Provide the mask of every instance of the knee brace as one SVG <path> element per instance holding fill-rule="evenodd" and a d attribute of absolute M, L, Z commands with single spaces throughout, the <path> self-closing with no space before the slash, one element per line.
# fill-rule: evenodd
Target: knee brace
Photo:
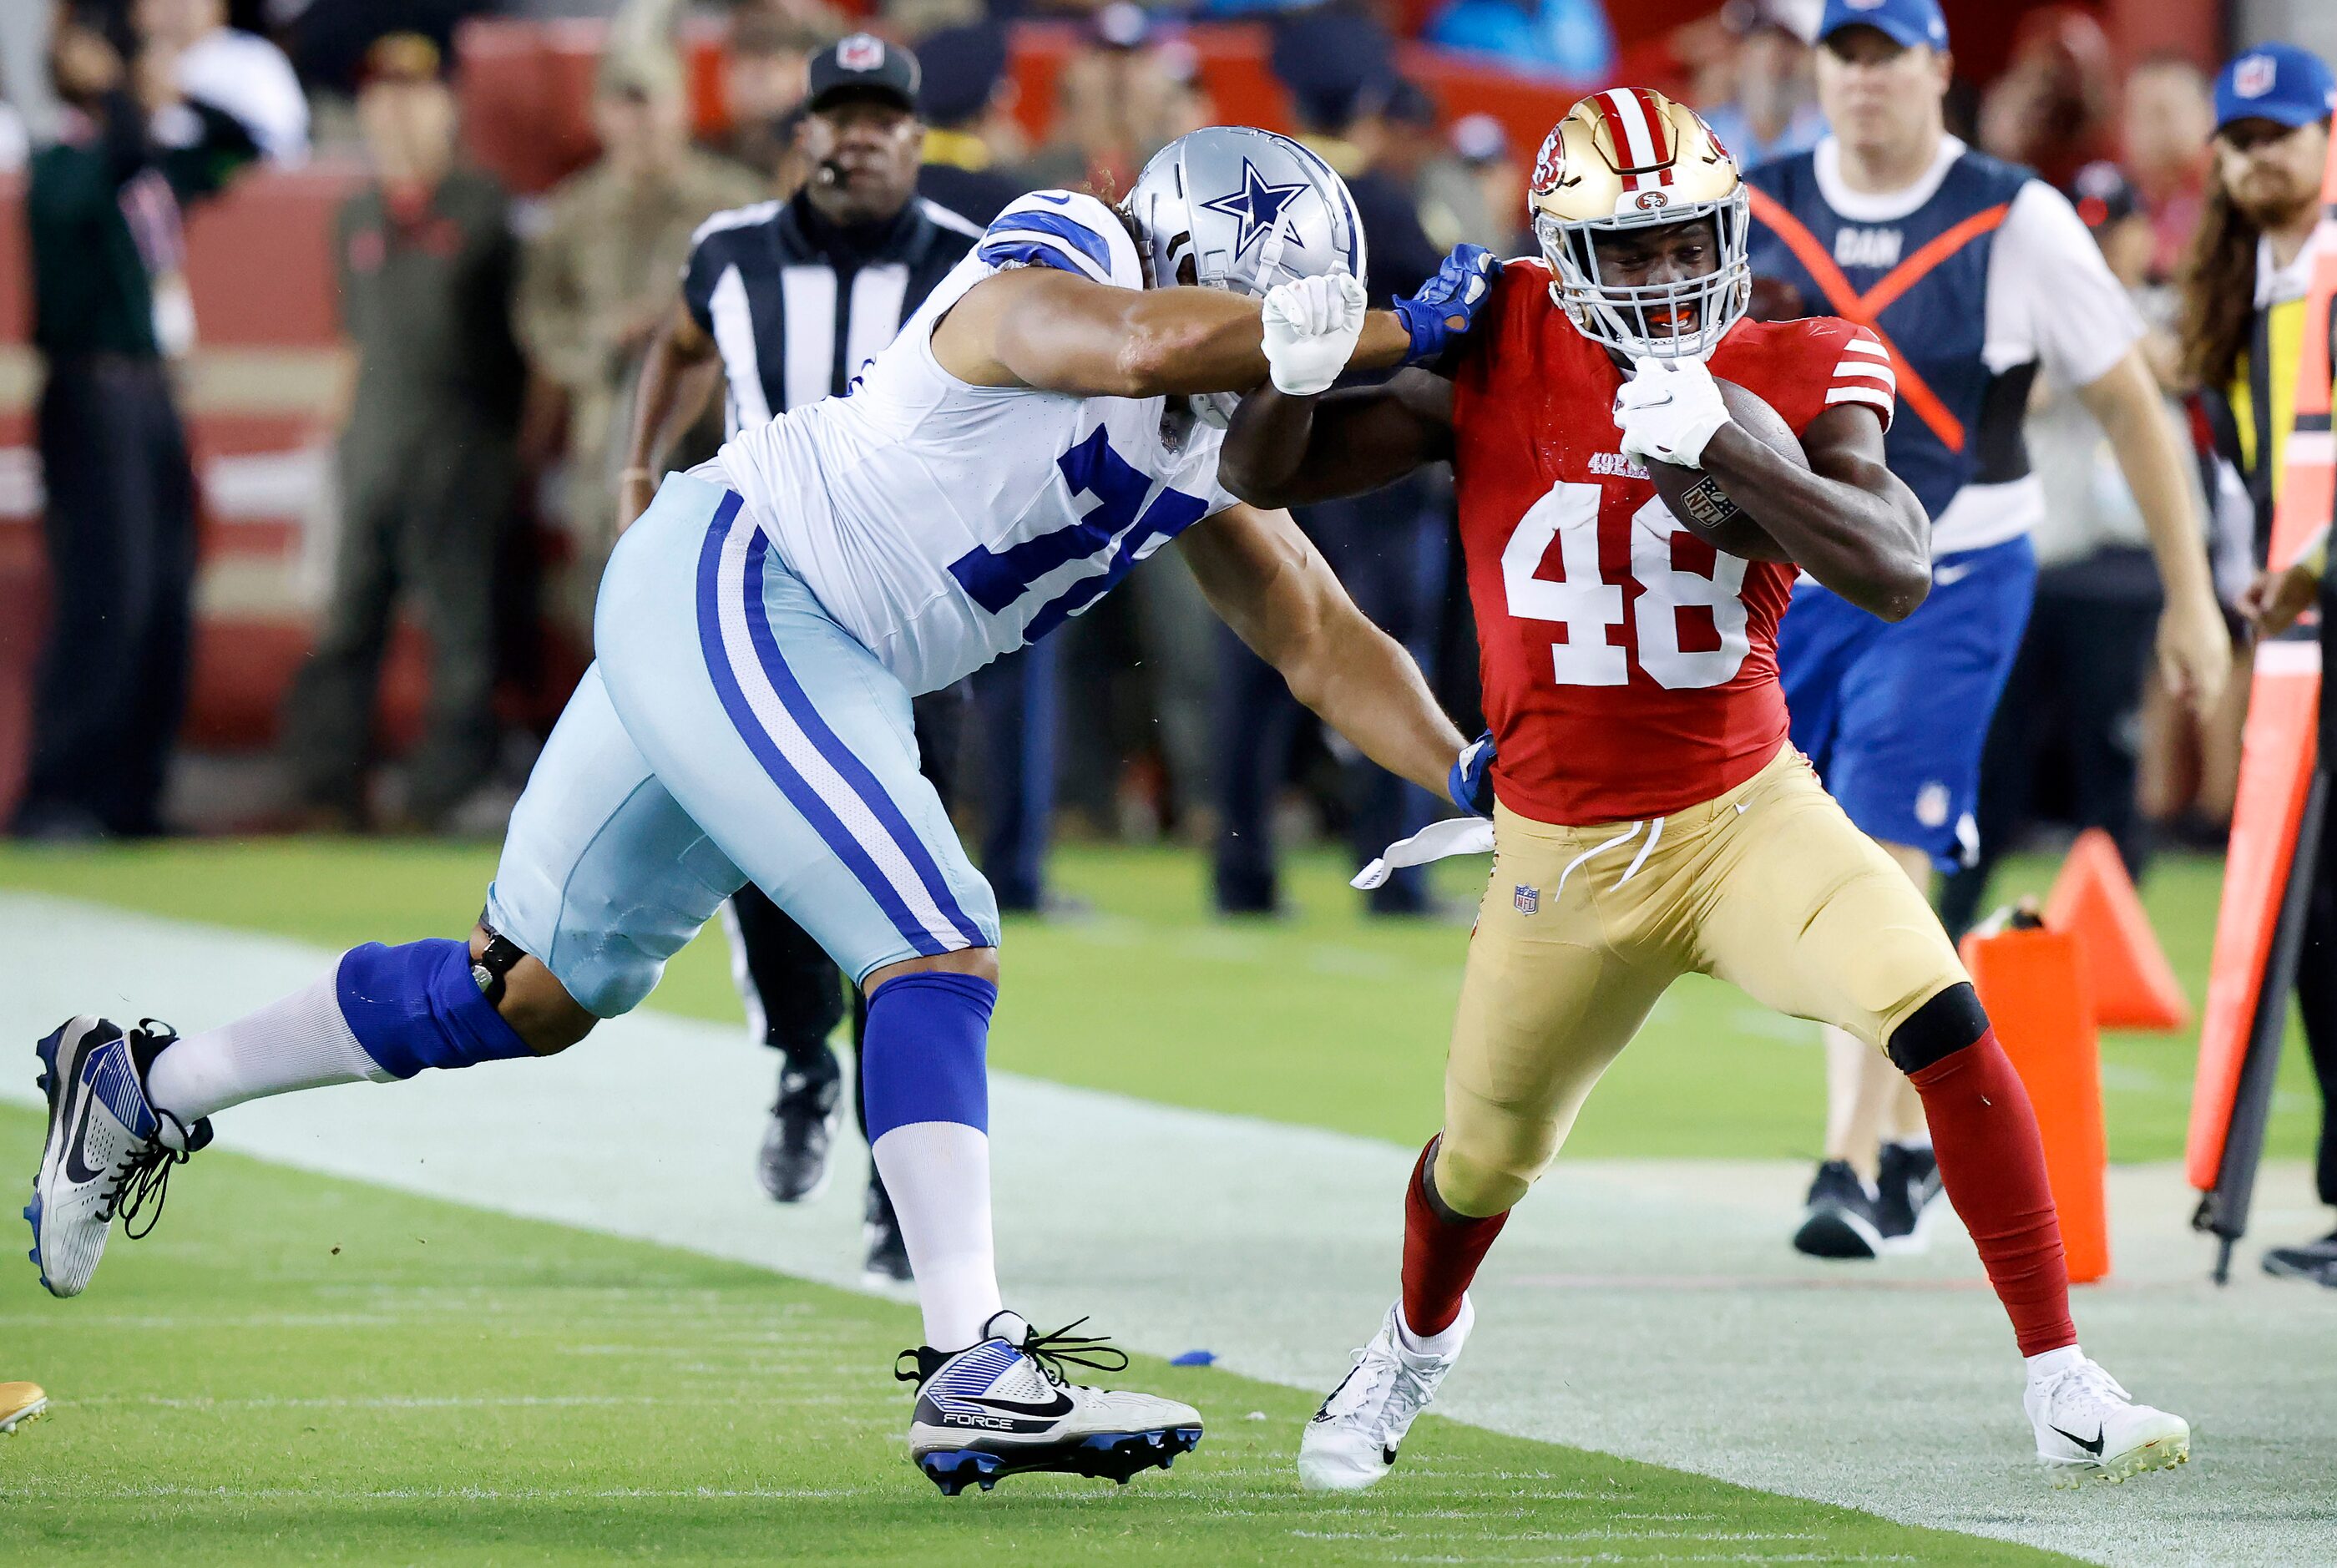
<path fill-rule="evenodd" d="M 1884 1044 L 1887 1055 L 1902 1073 L 1912 1075 L 1976 1043 L 1990 1030 L 1989 1021 L 1970 982 L 1961 982 L 1945 989 L 1923 1004 L 1897 1028 Z"/>
<path fill-rule="evenodd" d="M 373 942 L 345 954 L 337 972 L 336 991 L 344 1020 L 365 1053 L 395 1078 L 406 1078 L 425 1068 L 451 1069 L 534 1054 L 488 998 L 488 985 L 500 992 L 504 976 L 521 955 L 516 946 L 504 942 L 512 956 L 504 961 L 496 951 L 497 937 L 474 966 L 466 942 L 435 938 L 393 947 Z"/>

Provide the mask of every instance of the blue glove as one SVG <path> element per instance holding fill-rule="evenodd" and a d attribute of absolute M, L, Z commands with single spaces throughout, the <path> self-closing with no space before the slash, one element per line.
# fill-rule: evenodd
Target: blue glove
<path fill-rule="evenodd" d="M 1467 814 L 1490 820 L 1493 816 L 1494 798 L 1490 770 L 1497 751 L 1494 740 L 1490 730 L 1462 750 L 1449 775 L 1448 792 L 1454 804 Z"/>
<path fill-rule="evenodd" d="M 1393 308 L 1408 330 L 1411 341 L 1405 362 L 1410 366 L 1438 358 L 1454 339 L 1471 330 L 1491 293 L 1490 282 L 1500 272 L 1501 262 L 1484 247 L 1463 243 L 1450 252 L 1436 275 L 1429 279 L 1412 299 L 1397 301 Z"/>

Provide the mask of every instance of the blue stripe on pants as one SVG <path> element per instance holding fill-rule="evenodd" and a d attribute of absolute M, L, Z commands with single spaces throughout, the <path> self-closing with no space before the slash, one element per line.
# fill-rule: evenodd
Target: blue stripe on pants
<path fill-rule="evenodd" d="M 807 780 L 792 767 L 760 724 L 731 670 L 720 630 L 719 587 L 720 554 L 742 502 L 738 494 L 726 494 L 713 515 L 701 549 L 698 579 L 699 628 L 705 665 L 725 710 L 737 732 L 776 785 L 869 893 L 905 940 L 922 955 L 934 956 L 945 950 L 910 910 L 871 857 Z M 758 574 L 748 573 L 749 593 L 759 582 Z"/>
<path fill-rule="evenodd" d="M 874 814 L 906 859 L 943 915 L 972 947 L 987 945 L 981 931 L 961 908 L 945 877 L 895 803 L 863 761 L 833 732 L 783 660 L 770 627 L 761 591 L 763 562 L 769 542 L 759 531 L 748 547 L 743 591 L 748 636 L 768 678 L 799 729 Z"/>

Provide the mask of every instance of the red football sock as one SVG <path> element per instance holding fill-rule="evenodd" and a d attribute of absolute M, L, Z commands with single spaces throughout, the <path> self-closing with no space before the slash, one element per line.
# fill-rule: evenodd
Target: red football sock
<path fill-rule="evenodd" d="M 1442 1213 L 1429 1196 L 1428 1186 L 1438 1140 L 1433 1139 L 1423 1150 L 1406 1189 L 1405 1233 L 1402 1271 L 1403 1319 L 1413 1333 L 1424 1338 L 1444 1331 L 1459 1316 L 1462 1297 L 1491 1245 L 1506 1222 L 1508 1212 L 1480 1219 Z"/>
<path fill-rule="evenodd" d="M 2069 1309 L 2063 1246 L 2036 1118 L 2025 1089 L 1990 1028 L 1974 1043 L 1910 1075 L 1926 1112 L 1944 1190 L 1973 1239 L 1989 1277 L 2012 1323 L 2020 1352 L 2029 1357 L 2073 1345 L 2078 1341 Z"/>

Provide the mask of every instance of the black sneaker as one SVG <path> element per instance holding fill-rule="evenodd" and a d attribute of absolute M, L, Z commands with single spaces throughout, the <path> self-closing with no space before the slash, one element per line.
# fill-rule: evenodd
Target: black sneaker
<path fill-rule="evenodd" d="M 2296 1246 L 2271 1249 L 2264 1255 L 2263 1267 L 2265 1273 L 2276 1277 L 2316 1279 L 2326 1285 L 2337 1286 L 2337 1230 L 2328 1236 Z"/>
<path fill-rule="evenodd" d="M 1876 1221 L 1876 1198 L 1847 1161 L 1829 1161 L 1821 1164 L 1810 1189 L 1804 1218 L 1794 1238 L 1794 1247 L 1804 1254 L 1820 1258 L 1847 1259 L 1877 1258 L 1882 1249 L 1882 1240 Z"/>
<path fill-rule="evenodd" d="M 865 1210 L 865 1279 L 869 1285 L 881 1286 L 912 1284 L 914 1277 L 909 1258 L 895 1210 L 882 1183 L 872 1172 Z"/>
<path fill-rule="evenodd" d="M 1894 1252 L 1921 1252 L 1927 1247 L 1930 1226 L 1942 1191 L 1936 1158 L 1931 1146 L 1885 1142 L 1881 1147 L 1874 1214 L 1876 1227 L 1885 1250 Z"/>
<path fill-rule="evenodd" d="M 758 1172 L 765 1191 L 777 1201 L 792 1204 L 816 1198 L 826 1187 L 829 1175 L 829 1156 L 840 1113 L 841 1068 L 832 1049 L 823 1045 L 816 1057 L 806 1064 L 790 1056 L 782 1069 L 778 1094 L 760 1152 Z"/>

